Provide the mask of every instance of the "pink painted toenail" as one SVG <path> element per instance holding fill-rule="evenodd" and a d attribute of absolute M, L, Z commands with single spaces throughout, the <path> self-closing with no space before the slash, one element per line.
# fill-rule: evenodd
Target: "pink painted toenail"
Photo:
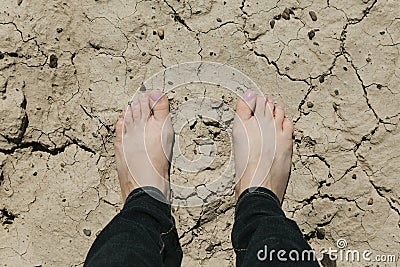
<path fill-rule="evenodd" d="M 136 100 L 132 101 L 131 105 L 134 106 L 140 105 L 138 104 L 140 103 Z"/>
<path fill-rule="evenodd" d="M 141 93 L 140 95 L 142 99 L 145 99 L 147 96 L 147 94 L 145 93 Z"/>
<path fill-rule="evenodd" d="M 268 99 L 269 104 L 270 103 L 274 103 L 273 99 L 269 98 Z"/>
<path fill-rule="evenodd" d="M 150 95 L 151 99 L 154 101 L 156 101 L 160 100 L 160 99 L 162 96 L 161 92 L 157 91 L 153 91 L 155 92 L 151 92 Z"/>
<path fill-rule="evenodd" d="M 252 91 L 247 91 L 244 95 L 244 97 L 243 95 L 244 100 L 248 101 L 253 99 L 255 97 L 255 93 Z"/>
<path fill-rule="evenodd" d="M 283 107 L 279 105 L 278 104 L 277 108 L 283 109 Z"/>

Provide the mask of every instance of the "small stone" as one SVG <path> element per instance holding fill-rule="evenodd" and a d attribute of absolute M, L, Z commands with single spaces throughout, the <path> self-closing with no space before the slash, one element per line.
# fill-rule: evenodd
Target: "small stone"
<path fill-rule="evenodd" d="M 63 30 L 63 28 L 58 28 L 56 29 L 57 33 L 61 33 Z"/>
<path fill-rule="evenodd" d="M 87 229 L 83 229 L 83 233 L 87 236 L 89 236 L 87 237 L 91 236 L 91 230 Z"/>
<path fill-rule="evenodd" d="M 220 22 L 221 24 L 222 20 L 221 18 L 217 18 L 217 20 L 216 18 L 217 22 Z"/>
<path fill-rule="evenodd" d="M 357 179 L 357 175 L 355 174 L 354 174 L 352 175 L 352 179 L 355 179 L 353 180 Z"/>
<path fill-rule="evenodd" d="M 281 18 L 281 14 L 277 14 L 279 15 L 274 16 L 274 20 L 280 20 Z"/>
<path fill-rule="evenodd" d="M 20 6 L 22 4 L 23 0 L 17 0 L 17 5 Z"/>
<path fill-rule="evenodd" d="M 309 14 L 311 18 L 313 21 L 317 21 L 317 15 L 315 11 L 309 11 Z"/>
<path fill-rule="evenodd" d="M 372 196 L 368 201 L 368 205 L 373 205 L 374 200 L 373 200 Z"/>
<path fill-rule="evenodd" d="M 276 22 L 273 18 L 270 22 L 270 25 L 271 29 L 275 29 L 274 28 Z"/>
<path fill-rule="evenodd" d="M 291 13 L 289 8 L 285 8 L 285 9 L 282 14 L 282 18 L 284 18 L 286 20 L 290 20 L 290 13 Z"/>
<path fill-rule="evenodd" d="M 207 252 L 211 252 L 214 248 L 213 244 L 211 244 L 205 249 Z"/>
<path fill-rule="evenodd" d="M 380 35 L 384 35 L 385 33 L 385 31 L 381 31 L 380 34 Z"/>
<path fill-rule="evenodd" d="M 325 79 L 325 75 L 321 75 L 319 78 L 319 82 L 322 83 L 324 83 Z"/>
<path fill-rule="evenodd" d="M 162 41 L 164 38 L 164 29 L 163 28 L 159 28 L 155 31 L 157 31 L 157 34 Z"/>
<path fill-rule="evenodd" d="M 320 227 L 317 227 L 316 230 L 316 234 L 317 238 L 322 240 L 323 239 L 325 238 L 325 229 Z"/>
<path fill-rule="evenodd" d="M 339 95 L 339 91 L 336 89 L 335 88 L 334 93 L 336 96 Z"/>
<path fill-rule="evenodd" d="M 58 59 L 56 55 L 52 54 L 50 57 L 50 62 L 49 64 L 50 68 L 56 68 L 58 65 Z"/>
<path fill-rule="evenodd" d="M 307 107 L 309 108 L 311 108 L 315 105 L 311 102 L 307 102 Z"/>
<path fill-rule="evenodd" d="M 373 60 L 372 59 L 368 57 L 369 58 L 366 58 L 367 63 L 369 63 Z"/>
<path fill-rule="evenodd" d="M 316 31 L 312 30 L 308 32 L 308 36 L 311 41 L 315 36 L 315 32 Z"/>
<path fill-rule="evenodd" d="M 381 84 L 377 84 L 377 89 L 380 90 L 381 90 L 383 86 Z"/>
<path fill-rule="evenodd" d="M 0 59 L 3 59 L 5 57 L 3 53 L 0 52 Z"/>

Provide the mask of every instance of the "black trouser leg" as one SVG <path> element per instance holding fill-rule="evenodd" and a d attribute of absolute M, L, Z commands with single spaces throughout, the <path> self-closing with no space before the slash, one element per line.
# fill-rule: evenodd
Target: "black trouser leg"
<path fill-rule="evenodd" d="M 272 191 L 264 188 L 258 188 L 254 191 L 249 189 L 243 192 L 239 198 L 237 203 L 235 215 L 235 221 L 232 233 L 232 241 L 236 254 L 236 266 L 319 266 L 309 245 L 304 239 L 300 230 L 295 222 L 287 218 L 282 210 L 278 199 Z"/>
<path fill-rule="evenodd" d="M 135 190 L 129 195 L 123 208 L 104 229 L 95 240 L 87 256 L 84 266 L 180 266 L 182 258 L 182 253 L 173 217 L 171 215 L 170 206 L 156 199 L 165 199 L 161 192 L 157 189 L 153 187 L 144 187 Z"/>

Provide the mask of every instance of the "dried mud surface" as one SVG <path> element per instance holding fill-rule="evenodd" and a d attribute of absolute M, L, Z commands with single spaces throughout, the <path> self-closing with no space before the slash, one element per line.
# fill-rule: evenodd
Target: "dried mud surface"
<path fill-rule="evenodd" d="M 0 225 L 0 264 L 10 266 L 82 266 L 86 254 L 96 235 L 122 207 L 114 162 L 113 149 L 114 124 L 121 110 L 143 81 L 162 69 L 182 62 L 204 60 L 223 63 L 237 68 L 253 79 L 265 93 L 286 107 L 289 116 L 294 118 L 296 128 L 292 175 L 283 207 L 289 217 L 296 221 L 314 249 L 335 247 L 338 239 L 345 238 L 350 249 L 370 249 L 376 254 L 397 254 L 400 250 L 400 190 L 399 184 L 400 162 L 399 132 L 400 74 L 400 4 L 397 0 L 305 1 L 280 0 L 276 1 L 235 0 L 225 1 L 186 0 L 142 1 L 97 0 L 83 1 L 50 1 L 2 0 L 0 4 Z M 173 208 L 185 256 L 183 266 L 232 266 L 235 258 L 230 239 L 234 210 L 233 191 L 225 197 L 209 205 L 196 208 Z M 189 159 L 197 147 L 190 141 L 208 135 L 215 139 L 220 160 L 196 176 L 185 176 L 177 169 L 172 169 L 172 179 L 197 184 L 218 172 L 231 148 L 222 128 L 199 117 L 196 121 L 181 131 L 183 145 Z M 198 94 L 211 94 L 222 99 L 227 106 L 234 106 L 235 98 L 226 94 L 216 95 L 206 88 L 199 87 L 195 89 L 183 88 L 169 95 L 173 107 Z M 209 194 L 199 190 L 197 198 Z M 349 266 L 338 261 L 338 266 Z M 363 263 L 359 266 L 377 266 Z"/>

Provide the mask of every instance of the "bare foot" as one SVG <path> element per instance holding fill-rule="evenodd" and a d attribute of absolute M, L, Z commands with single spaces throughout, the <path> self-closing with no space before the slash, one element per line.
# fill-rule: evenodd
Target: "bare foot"
<path fill-rule="evenodd" d="M 116 125 L 116 136 L 114 144 L 117 168 L 121 189 L 123 199 L 125 200 L 131 191 L 139 187 L 148 186 L 152 186 L 158 188 L 168 199 L 169 191 L 169 162 L 171 155 L 174 135 L 170 116 L 169 115 L 169 103 L 167 97 L 159 91 L 153 91 L 149 93 L 142 94 L 129 105 L 126 108 Z"/>
<path fill-rule="evenodd" d="M 249 91 L 244 94 L 243 99 L 239 99 L 237 104 L 236 113 L 233 129 L 233 141 L 237 184 L 235 189 L 237 198 L 245 190 L 251 187 L 264 187 L 275 193 L 281 202 L 283 198 L 288 182 L 290 172 L 293 141 L 292 143 L 293 126 L 292 122 L 284 116 L 284 109 L 279 106 L 275 107 L 273 101 L 253 92 Z"/>

